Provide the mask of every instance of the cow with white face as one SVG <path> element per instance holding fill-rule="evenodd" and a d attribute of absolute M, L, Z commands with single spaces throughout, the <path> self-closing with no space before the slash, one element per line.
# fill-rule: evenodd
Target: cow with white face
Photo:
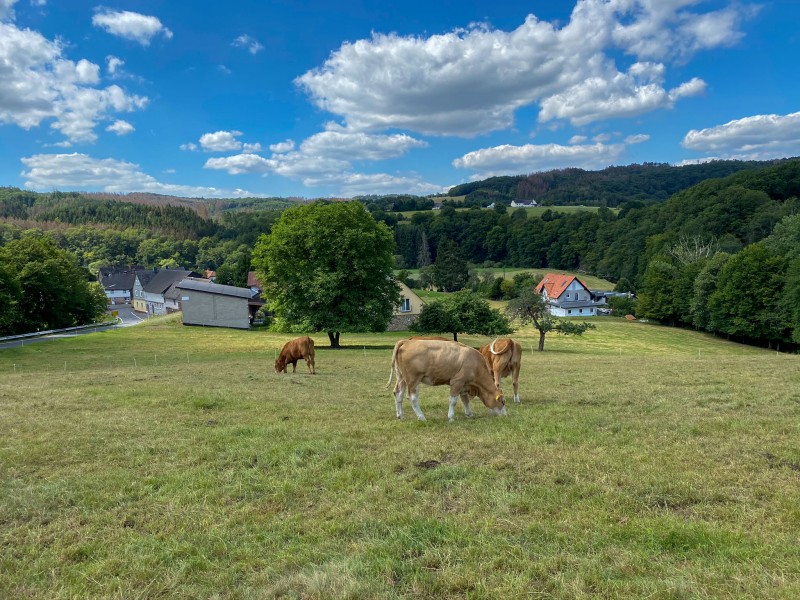
<path fill-rule="evenodd" d="M 494 377 L 495 384 L 500 388 L 501 378 L 511 375 L 514 394 L 514 403 L 520 403 L 519 390 L 519 373 L 521 364 L 522 352 L 522 346 L 510 338 L 498 338 L 492 342 L 481 347 L 480 352 L 485 359 Z"/>
<path fill-rule="evenodd" d="M 455 406 L 460 395 L 467 416 L 472 416 L 469 401 L 470 396 L 478 396 L 492 415 L 506 415 L 505 401 L 502 391 L 495 384 L 491 373 L 481 354 L 475 349 L 453 341 L 404 339 L 397 342 L 394 347 L 388 387 L 395 373 L 398 378 L 394 389 L 397 419 L 403 419 L 402 401 L 407 392 L 414 411 L 419 420 L 426 420 L 419 406 L 418 386 L 421 382 L 431 386 L 450 385 L 448 420 L 453 421 L 455 413 Z"/>

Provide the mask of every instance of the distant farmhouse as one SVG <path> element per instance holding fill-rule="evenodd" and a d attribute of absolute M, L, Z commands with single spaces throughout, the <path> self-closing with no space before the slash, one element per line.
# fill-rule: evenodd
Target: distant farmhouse
<path fill-rule="evenodd" d="M 591 291 L 586 284 L 577 277 L 572 275 L 548 273 L 536 287 L 536 292 L 543 296 L 548 305 L 550 313 L 554 316 L 594 316 L 602 313 L 606 304 L 606 298 L 604 293 Z"/>
<path fill-rule="evenodd" d="M 510 206 L 513 208 L 524 208 L 535 207 L 539 206 L 537 202 L 531 199 L 532 200 L 512 200 Z"/>
<path fill-rule="evenodd" d="M 397 281 L 401 289 L 401 302 L 398 308 L 395 309 L 393 316 L 387 328 L 388 331 L 401 331 L 408 330 L 410 326 L 418 317 L 425 303 L 414 291 L 401 281 Z"/>

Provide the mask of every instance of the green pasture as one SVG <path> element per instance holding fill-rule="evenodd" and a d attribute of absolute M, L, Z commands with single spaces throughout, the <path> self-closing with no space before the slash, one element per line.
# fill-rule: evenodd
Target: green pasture
<path fill-rule="evenodd" d="M 392 345 L 405 334 L 342 335 L 343 350 L 328 350 L 326 335 L 317 335 L 317 376 L 308 375 L 302 362 L 294 374 L 277 375 L 272 367 L 276 352 L 290 336 L 264 332 L 184 327 L 173 317 L 138 326 L 0 350 L 0 598 L 499 598 L 798 598 L 800 587 L 800 357 L 739 345 L 700 333 L 611 318 L 594 319 L 597 328 L 578 338 L 548 335 L 545 352 L 533 352 L 534 331 L 525 329 L 514 336 L 524 346 L 519 405 L 508 405 L 508 417 L 491 418 L 475 398 L 473 419 L 467 419 L 459 405 L 454 423 L 447 423 L 447 388 L 422 386 L 419 397 L 428 422 L 417 422 L 406 401 L 406 419 L 398 422 L 387 382 Z M 463 341 L 477 347 L 488 339 L 465 336 Z"/>
<path fill-rule="evenodd" d="M 496 277 L 501 277 L 505 279 L 512 279 L 516 274 L 523 273 L 531 273 L 535 276 L 542 277 L 549 273 L 575 275 L 585 283 L 591 290 L 613 290 L 615 286 L 613 282 L 591 275 L 582 274 L 577 272 L 554 269 L 526 268 L 511 268 L 493 267 L 489 268 L 479 267 L 471 269 L 478 273 L 490 272 Z M 445 293 L 433 292 L 426 290 L 413 290 L 425 300 L 437 298 L 446 295 Z M 413 277 L 419 277 L 419 269 L 409 269 L 404 270 Z"/>

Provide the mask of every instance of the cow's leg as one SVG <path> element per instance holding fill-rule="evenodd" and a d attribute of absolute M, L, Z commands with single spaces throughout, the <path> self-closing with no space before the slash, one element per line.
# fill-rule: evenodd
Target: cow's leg
<path fill-rule="evenodd" d="M 515 369 L 512 374 L 512 380 L 514 395 L 514 403 L 520 403 L 519 389 L 519 384 L 518 380 L 519 376 L 519 369 Z"/>
<path fill-rule="evenodd" d="M 462 391 L 460 396 L 464 407 L 466 417 L 472 417 L 473 415 L 470 406 L 470 400 L 469 393 L 465 391 Z"/>
<path fill-rule="evenodd" d="M 310 374 L 315 374 L 314 363 L 314 358 L 310 356 L 307 356 L 305 360 L 306 360 L 307 366 L 309 370 Z"/>
<path fill-rule="evenodd" d="M 426 419 L 424 415 L 419 406 L 418 389 L 417 385 L 412 394 L 410 386 L 409 389 L 412 407 L 418 419 L 424 422 Z"/>
<path fill-rule="evenodd" d="M 455 407 L 458 401 L 459 397 L 458 395 L 450 395 L 449 400 L 448 421 L 454 421 L 455 411 Z"/>
<path fill-rule="evenodd" d="M 293 373 L 296 373 L 296 368 L 297 360 L 293 360 L 295 361 L 292 361 Z"/>

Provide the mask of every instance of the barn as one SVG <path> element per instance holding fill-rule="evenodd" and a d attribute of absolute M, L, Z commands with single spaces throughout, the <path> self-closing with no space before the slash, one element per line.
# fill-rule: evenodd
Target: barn
<path fill-rule="evenodd" d="M 253 293 L 251 289 L 218 284 L 202 279 L 186 278 L 175 286 L 178 291 L 184 325 L 197 325 L 249 329 L 251 321 L 251 311 L 250 306 Z"/>

